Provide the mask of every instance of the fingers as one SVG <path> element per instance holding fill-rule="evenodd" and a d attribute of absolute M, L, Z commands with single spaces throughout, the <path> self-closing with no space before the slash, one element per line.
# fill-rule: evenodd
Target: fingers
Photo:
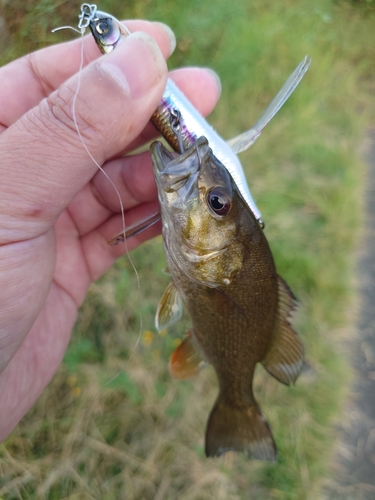
<path fill-rule="evenodd" d="M 85 258 L 90 274 L 91 279 L 95 281 L 107 271 L 113 264 L 118 257 L 136 248 L 142 243 L 160 234 L 161 230 L 161 225 L 160 221 L 141 233 L 116 246 L 112 247 L 108 245 L 108 241 L 124 229 L 123 227 L 121 215 L 115 215 L 106 221 L 103 225 L 87 234 L 81 240 L 82 249 L 85 253 Z M 139 205 L 125 213 L 125 230 L 140 220 L 144 220 L 149 216 L 156 213 L 159 207 L 157 200 Z"/>
<path fill-rule="evenodd" d="M 151 165 L 151 160 L 149 151 L 138 155 L 119 158 L 108 163 L 105 167 L 105 172 L 111 181 L 100 171 L 95 175 L 92 182 L 85 187 L 72 202 L 69 207 L 69 212 L 81 237 L 93 230 L 105 222 L 113 213 L 120 213 L 121 205 L 116 190 L 120 196 L 125 211 L 140 204 L 157 199 L 156 187 Z"/>
<path fill-rule="evenodd" d="M 0 243 L 32 237 L 49 228 L 64 209 L 97 171 L 97 167 L 89 157 L 77 133 L 75 118 L 85 144 L 93 157 L 99 164 L 103 164 L 105 160 L 120 153 L 144 128 L 161 97 L 166 83 L 167 73 L 165 61 L 158 47 L 151 37 L 140 32 L 130 36 L 113 52 L 92 63 L 81 72 L 80 91 L 76 96 L 78 77 L 74 76 L 19 120 L 16 125 L 6 130 L 0 137 L 0 146 L 3 156 L 0 168 L 1 183 L 0 190 Z"/>
<path fill-rule="evenodd" d="M 8 127 L 41 101 L 77 72 L 80 66 L 82 43 L 84 43 L 83 53 L 85 66 L 99 57 L 100 53 L 93 37 L 90 35 L 73 41 L 52 46 L 30 54 L 11 63 L 0 69 L 1 92 L 0 99 L 0 129 Z M 173 52 L 175 45 L 175 39 L 172 31 L 161 23 L 153 23 L 145 21 L 127 21 L 126 24 L 131 32 L 141 31 L 150 35 L 157 43 L 164 57 L 167 58 Z"/>
<path fill-rule="evenodd" d="M 160 222 L 154 225 L 140 234 L 127 240 L 126 244 L 122 244 L 112 247 L 108 245 L 108 240 L 115 235 L 118 227 L 120 227 L 119 233 L 123 228 L 122 215 L 115 215 L 110 217 L 100 226 L 95 228 L 80 238 L 74 230 L 75 226 L 68 211 L 64 211 L 55 226 L 57 253 L 54 281 L 60 289 L 68 291 L 78 308 L 81 305 L 91 282 L 97 280 L 115 261 L 117 257 L 132 250 L 145 241 L 159 234 L 161 230 Z M 138 205 L 126 212 L 125 217 L 125 230 L 140 220 L 144 220 L 159 210 L 159 206 L 157 200 Z"/>
<path fill-rule="evenodd" d="M 183 92 L 188 98 L 194 107 L 198 109 L 203 116 L 207 116 L 212 112 L 220 97 L 221 91 L 221 84 L 218 75 L 212 70 L 205 68 L 191 67 L 193 68 L 185 68 L 172 71 L 169 76 Z"/>
<path fill-rule="evenodd" d="M 125 210 L 133 207 L 141 203 L 157 199 L 157 192 L 152 169 L 151 154 L 147 151 L 138 155 L 121 158 L 112 161 L 108 163 L 105 170 L 108 175 L 118 190 L 124 205 Z M 120 212 L 120 206 L 118 197 L 114 196 L 114 189 L 112 184 L 99 172 L 94 178 L 92 184 L 98 199 L 112 212 Z"/>

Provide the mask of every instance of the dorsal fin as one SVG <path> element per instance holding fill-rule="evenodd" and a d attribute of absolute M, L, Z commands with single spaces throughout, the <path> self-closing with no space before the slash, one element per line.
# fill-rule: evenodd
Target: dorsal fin
<path fill-rule="evenodd" d="M 287 385 L 296 380 L 301 370 L 303 364 L 304 354 L 303 346 L 298 336 L 289 323 L 289 319 L 293 310 L 297 307 L 296 299 L 286 283 L 279 275 L 278 277 L 278 313 L 272 340 L 270 346 L 262 363 L 268 372 L 281 382 Z"/>
<path fill-rule="evenodd" d="M 169 363 L 169 371 L 173 378 L 178 379 L 186 379 L 197 375 L 202 368 L 207 364 L 203 357 L 192 336 L 190 331 L 188 331 L 185 338 L 172 354 Z"/>
<path fill-rule="evenodd" d="M 159 303 L 155 318 L 155 326 L 159 332 L 162 330 L 167 328 L 173 324 L 181 318 L 182 314 L 182 301 L 180 295 L 178 291 L 172 282 L 170 282 L 162 296 Z"/>

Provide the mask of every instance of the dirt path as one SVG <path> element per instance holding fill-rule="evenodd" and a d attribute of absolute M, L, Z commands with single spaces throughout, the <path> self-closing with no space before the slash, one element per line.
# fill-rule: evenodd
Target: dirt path
<path fill-rule="evenodd" d="M 334 471 L 333 478 L 329 483 L 326 498 L 332 500 L 375 500 L 375 131 L 372 132 L 365 157 L 368 164 L 368 177 L 367 181 L 365 235 L 358 265 L 359 280 L 358 285 L 360 296 L 360 308 L 358 318 L 358 329 L 356 337 L 349 343 L 352 354 L 352 363 L 357 375 L 357 379 L 352 393 L 351 400 L 346 407 L 343 419 L 345 423 L 340 430 L 341 436 L 337 457 L 333 466 Z"/>

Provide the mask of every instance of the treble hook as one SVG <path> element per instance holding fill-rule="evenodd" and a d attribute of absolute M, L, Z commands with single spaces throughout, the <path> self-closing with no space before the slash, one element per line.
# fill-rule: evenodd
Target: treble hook
<path fill-rule="evenodd" d="M 177 138 L 180 151 L 181 154 L 185 151 L 185 147 L 183 141 L 181 130 L 181 112 L 177 109 L 172 109 L 170 112 L 170 121 L 171 127 L 175 134 Z"/>
<path fill-rule="evenodd" d="M 81 13 L 78 17 L 79 19 L 78 28 L 81 29 L 86 29 L 90 24 L 90 23 L 95 17 L 97 10 L 97 6 L 98 5 L 85 3 L 81 5 Z"/>

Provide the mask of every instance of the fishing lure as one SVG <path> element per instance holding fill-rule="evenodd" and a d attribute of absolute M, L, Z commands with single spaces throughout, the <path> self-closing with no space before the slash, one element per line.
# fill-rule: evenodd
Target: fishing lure
<path fill-rule="evenodd" d="M 246 150 L 254 144 L 264 128 L 279 110 L 298 85 L 312 62 L 307 55 L 291 75 L 257 122 L 252 128 L 227 142 L 219 136 L 216 132 L 192 105 L 185 96 L 169 78 L 163 97 L 151 119 L 155 126 L 174 150 L 181 153 L 186 149 L 193 145 L 200 136 L 206 137 L 215 156 L 227 169 L 237 185 L 239 190 L 261 227 L 264 226 L 260 212 L 250 192 L 241 163 L 236 155 Z M 82 4 L 78 26 L 80 30 L 89 28 L 98 46 L 102 53 L 108 53 L 115 49 L 130 33 L 128 28 L 111 15 L 98 10 L 96 4 Z M 112 239 L 111 244 L 121 243 L 121 236 Z M 154 222 L 159 219 L 153 215 Z"/>

